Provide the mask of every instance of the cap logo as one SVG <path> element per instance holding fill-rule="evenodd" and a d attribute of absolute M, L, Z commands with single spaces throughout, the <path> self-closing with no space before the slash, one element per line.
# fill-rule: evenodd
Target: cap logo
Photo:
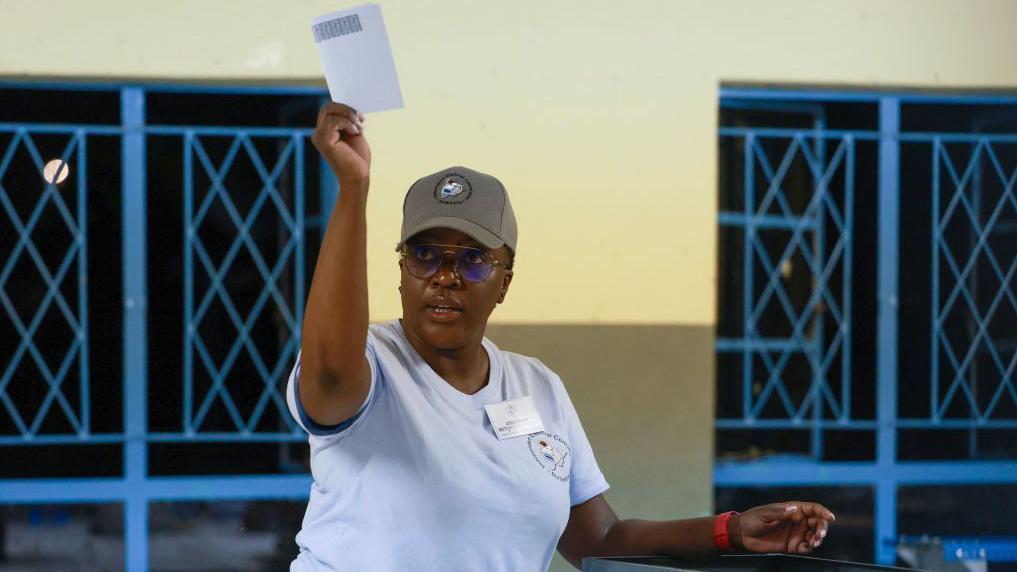
<path fill-rule="evenodd" d="M 435 189 L 435 197 L 438 202 L 445 204 L 459 204 L 464 202 L 469 199 L 472 193 L 472 188 L 470 184 L 463 176 L 456 174 L 451 174 L 440 179 Z"/>

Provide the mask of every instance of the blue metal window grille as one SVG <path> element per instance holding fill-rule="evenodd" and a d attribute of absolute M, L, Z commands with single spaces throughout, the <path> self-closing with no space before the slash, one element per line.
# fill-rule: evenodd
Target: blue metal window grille
<path fill-rule="evenodd" d="M 185 276 L 194 276 L 197 267 L 206 272 L 212 283 L 204 292 L 197 292 L 194 280 L 188 280 L 185 289 L 185 363 L 183 427 L 186 435 L 198 434 L 214 400 L 221 399 L 239 436 L 253 433 L 266 408 L 272 405 L 289 426 L 288 434 L 299 433 L 299 429 L 289 417 L 280 387 L 295 359 L 298 347 L 303 296 L 303 183 L 298 180 L 294 190 L 294 205 L 288 205 L 277 189 L 277 182 L 284 169 L 292 162 L 300 179 L 303 169 L 303 154 L 293 150 L 300 149 L 302 134 L 282 135 L 282 149 L 274 165 L 266 166 L 253 144 L 249 132 L 233 129 L 229 150 L 221 165 L 215 165 L 204 148 L 201 135 L 191 129 L 184 134 L 185 204 Z M 260 294 L 246 316 L 239 311 L 223 278 L 236 260 L 241 248 L 248 251 L 264 284 Z M 240 413 L 226 386 L 230 371 L 241 352 L 246 352 L 256 367 L 263 389 L 254 409 L 246 419 Z M 241 151 L 250 158 L 263 184 L 248 213 L 242 217 L 223 182 L 236 158 Z M 214 201 L 220 201 L 238 231 L 221 263 L 217 265 L 211 258 L 200 237 L 200 229 Z M 216 298 L 221 302 L 238 334 L 222 361 L 217 363 L 200 334 L 199 327 L 211 304 Z M 285 340 L 282 351 L 268 364 L 250 337 L 252 325 L 271 302 L 284 320 L 283 333 Z M 284 226 L 285 242 L 276 260 L 270 264 L 252 239 L 250 230 L 254 220 L 268 208 L 275 209 Z M 296 258 L 294 297 L 288 301 L 278 289 L 279 278 L 291 258 Z M 211 187 L 199 204 L 195 204 L 194 173 L 195 159 L 212 181 Z M 211 386 L 203 396 L 194 395 L 194 373 L 200 366 L 212 380 Z"/>
<path fill-rule="evenodd" d="M 718 378 L 722 410 L 741 414 L 717 416 L 717 431 L 752 429 L 755 435 L 785 430 L 806 430 L 811 437 L 807 454 L 717 461 L 713 478 L 717 487 L 870 486 L 875 494 L 875 560 L 892 564 L 897 540 L 898 491 L 902 486 L 1017 484 L 1017 458 L 985 459 L 976 453 L 980 432 L 1017 428 L 1017 342 L 1013 324 L 1017 316 L 1017 136 L 1012 133 L 902 129 L 902 111 L 925 105 L 1017 105 L 1014 96 L 971 96 L 895 93 L 807 91 L 722 88 L 721 108 L 790 113 L 809 118 L 809 123 L 787 128 L 752 124 L 719 128 L 720 144 L 736 143 L 739 208 L 720 211 L 718 223 L 739 237 L 728 246 L 741 252 L 739 335 L 717 338 L 718 360 L 741 356 L 738 376 Z M 859 330 L 852 306 L 860 284 L 853 276 L 861 263 L 855 256 L 858 194 L 871 192 L 875 220 L 870 223 L 878 235 L 873 269 L 876 306 L 872 330 Z M 930 285 L 925 313 L 930 343 L 928 375 L 915 384 L 915 363 L 901 355 L 901 295 L 902 272 L 909 281 Z M 901 457 L 897 440 L 902 431 L 969 429 L 969 460 L 909 460 Z M 875 453 L 871 461 L 829 461 L 824 453 L 826 430 L 875 433 Z M 830 102 L 866 103 L 876 114 L 873 126 L 862 129 L 829 129 L 823 105 Z M 917 204 L 901 193 L 923 185 L 919 200 L 931 214 L 926 235 L 932 250 L 902 250 L 900 227 L 911 224 Z M 851 349 L 860 336 L 875 335 L 874 384 L 863 384 Z M 859 186 L 858 165 L 863 146 L 876 170 L 872 184 Z M 926 171 L 902 170 L 903 155 L 921 157 Z M 929 396 L 925 414 L 915 414 L 914 396 Z M 860 399 L 876 405 L 866 413 L 853 410 Z M 1013 546 L 1013 539 L 994 539 L 995 544 Z M 929 269 L 923 280 L 912 275 Z"/>
<path fill-rule="evenodd" d="M 933 165 L 932 313 L 933 347 L 929 419 L 936 423 L 954 423 L 960 417 L 962 426 L 1017 426 L 1017 418 L 1005 414 L 1005 405 L 1017 405 L 1017 389 L 1013 386 L 1017 365 L 1017 329 L 1013 325 L 1017 319 L 1017 297 L 1014 293 L 1017 267 L 1017 198 L 1014 190 L 1017 171 L 1013 166 L 1005 167 L 1000 155 L 1017 148 L 1017 141 L 1004 137 L 972 137 L 969 141 L 937 136 L 932 141 Z M 958 317 L 964 328 L 948 328 L 947 324 Z M 989 193 L 987 179 L 994 179 L 996 192 Z M 962 407 L 952 407 L 957 400 L 963 401 Z M 957 157 L 957 147 L 961 147 L 961 157 Z M 964 240 L 956 240 L 959 231 Z"/>
<path fill-rule="evenodd" d="M 829 408 L 835 424 L 850 419 L 850 383 L 842 383 L 836 393 L 830 387 L 834 358 L 839 357 L 840 379 L 850 379 L 850 313 L 851 295 L 850 274 L 842 269 L 851 265 L 851 231 L 855 142 L 852 135 L 774 134 L 750 132 L 745 135 L 745 204 L 759 206 L 740 214 L 722 213 L 721 224 L 741 227 L 744 232 L 744 293 L 745 338 L 718 340 L 718 350 L 743 354 L 742 419 L 717 421 L 720 425 L 747 424 L 770 426 L 801 426 L 806 419 L 813 419 L 817 428 L 824 424 L 823 407 Z M 812 192 L 801 212 L 795 212 L 783 189 L 783 181 L 797 155 L 803 160 L 812 178 Z M 796 257 L 803 262 L 816 286 L 805 301 L 792 301 L 783 283 L 788 266 Z M 784 381 L 784 372 L 794 354 L 803 354 L 813 375 L 808 393 L 795 401 Z M 758 326 L 760 316 L 772 305 L 786 320 L 785 336 L 769 335 Z M 761 146 L 760 139 L 781 140 L 785 148 L 778 164 L 773 166 Z M 766 234 L 788 238 L 779 253 L 769 252 L 763 239 Z M 839 205 L 830 190 L 835 174 L 843 174 L 842 189 L 843 203 Z M 755 362 L 763 363 L 765 381 L 760 390 L 753 392 Z M 771 400 L 780 404 L 781 418 L 764 417 L 764 409 Z M 834 337 L 825 340 L 823 323 L 829 318 L 834 324 Z M 843 290 L 836 294 L 829 286 L 838 269 Z M 763 174 L 761 197 L 756 198 L 757 174 Z M 756 264 L 764 270 L 758 278 L 762 292 L 757 294 Z M 826 146 L 833 147 L 830 156 L 826 157 Z"/>
<path fill-rule="evenodd" d="M 15 434 L 0 436 L 0 444 L 46 439 L 40 432 L 42 423 L 50 414 L 62 415 L 74 437 L 87 439 L 90 435 L 88 357 L 87 243 L 84 230 L 87 224 L 87 174 L 84 170 L 76 171 L 73 200 L 70 205 L 57 189 L 55 173 L 46 183 L 43 159 L 32 133 L 26 127 L 0 127 L 0 131 L 11 135 L 0 161 L 0 203 L 6 216 L 4 225 L 17 239 L 10 251 L 0 254 L 0 301 L 6 318 L 16 331 L 20 340 L 12 354 L 0 358 L 0 400 L 16 430 Z M 42 192 L 34 206 L 28 213 L 20 214 L 10 194 L 25 190 L 4 187 L 3 182 L 19 150 L 26 152 L 31 167 L 36 171 Z M 8 291 L 12 276 L 19 263 L 26 260 L 32 263 L 21 271 L 35 270 L 45 285 L 45 295 L 34 309 L 19 308 Z M 8 388 L 19 382 L 19 373 L 34 366 L 48 387 L 45 397 L 32 412 L 11 401 Z M 54 332 L 42 330 L 43 319 L 53 310 L 62 320 L 55 328 L 69 331 L 70 335 L 61 359 L 52 365 L 43 355 L 35 341 L 40 337 Z M 47 261 L 37 245 L 39 241 L 58 240 L 64 236 L 40 236 L 34 233 L 48 208 L 56 212 L 52 217 L 65 227 L 69 234 L 54 260 Z M 66 141 L 59 157 L 64 166 L 72 162 L 83 165 L 87 149 L 86 133 L 82 130 L 42 130 L 40 134 L 57 135 Z M 69 399 L 66 391 L 73 367 L 77 367 L 78 400 Z M 75 296 L 69 298 L 60 288 L 67 283 L 72 285 Z"/>
<path fill-rule="evenodd" d="M 283 390 L 299 345 L 305 290 L 307 230 L 321 227 L 322 216 L 307 216 L 307 195 L 308 167 L 310 125 L 301 128 L 149 124 L 145 107 L 149 93 L 209 93 L 305 97 L 320 102 L 327 94 L 319 88 L 209 88 L 181 86 L 6 84 L 0 86 L 33 89 L 106 91 L 120 95 L 120 124 L 0 123 L 0 233 L 0 317 L 17 338 L 12 353 L 0 356 L 0 446 L 122 444 L 124 473 L 118 477 L 0 479 L 0 498 L 5 503 L 123 503 L 125 514 L 126 565 L 129 570 L 148 569 L 148 507 L 150 502 L 194 500 L 305 499 L 311 482 L 307 474 L 196 476 L 153 476 L 149 471 L 149 446 L 158 443 L 236 442 L 303 442 L 306 438 L 289 416 Z M 88 144 L 98 138 L 119 142 L 122 276 L 122 369 L 123 419 L 112 422 L 119 430 L 94 432 L 96 404 L 90 400 L 89 258 L 110 253 L 88 252 L 88 194 L 92 192 Z M 149 324 L 163 317 L 150 315 L 148 263 L 151 252 L 147 239 L 154 224 L 182 225 L 183 345 L 156 350 L 179 352 L 182 369 L 179 431 L 151 431 L 149 410 Z M 146 148 L 156 138 L 178 141 L 183 220 L 149 220 Z M 36 143 L 42 138 L 61 140 L 59 156 L 72 173 L 65 186 L 43 182 L 46 155 Z M 36 198 L 25 209 L 25 188 L 11 188 L 9 173 L 17 169 L 32 171 L 39 182 Z M 322 176 L 314 190 L 325 213 L 337 195 L 334 180 Z M 231 175 L 241 161 L 258 175 L 256 188 L 233 186 Z M 214 339 L 205 329 L 214 311 L 222 312 L 230 329 L 227 339 Z M 45 291 L 23 293 L 12 280 L 28 271 L 36 272 Z M 27 402 L 21 389 L 35 375 L 47 385 L 40 402 Z M 67 338 L 57 359 L 44 354 L 39 339 Z M 273 348 L 259 346 L 255 330 L 268 324 L 278 342 Z M 245 409 L 236 397 L 238 389 L 258 394 Z M 207 233 L 214 210 L 219 233 L 228 228 L 229 237 Z M 246 295 L 233 274 L 242 265 L 246 270 Z M 270 248 L 254 230 L 272 225 Z M 225 411 L 226 426 L 211 419 L 217 406 Z M 242 361 L 257 375 L 240 378 L 237 373 Z M 67 231 L 55 233 L 54 220 Z"/>

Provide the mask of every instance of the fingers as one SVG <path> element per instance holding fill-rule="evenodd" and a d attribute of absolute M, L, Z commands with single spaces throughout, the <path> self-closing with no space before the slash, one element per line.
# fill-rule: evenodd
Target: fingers
<path fill-rule="evenodd" d="M 828 533 L 829 525 L 835 518 L 834 514 L 824 506 L 818 503 L 793 501 L 795 502 L 784 503 L 785 509 L 789 514 L 798 512 L 803 535 L 803 540 L 794 539 L 797 543 L 799 553 L 806 553 L 820 546 Z M 802 545 L 808 549 L 802 552 Z"/>
<path fill-rule="evenodd" d="M 809 518 L 805 522 L 805 540 L 812 549 L 818 548 L 822 543 L 826 536 L 828 531 L 828 525 L 825 520 Z"/>
<path fill-rule="evenodd" d="M 351 121 L 335 116 L 326 116 L 323 120 L 317 127 L 313 138 L 318 146 L 320 150 L 336 147 L 339 142 L 360 134 L 359 130 L 356 127 Z"/>
<path fill-rule="evenodd" d="M 362 132 L 362 127 L 358 122 L 347 117 L 331 115 L 326 120 L 330 131 L 336 132 L 342 132 L 348 135 L 360 135 Z"/>
<path fill-rule="evenodd" d="M 809 517 L 814 517 L 821 518 L 827 521 L 831 521 L 835 520 L 834 514 L 824 506 L 818 503 L 812 502 L 793 501 L 793 503 L 799 506 L 803 514 Z"/>
<path fill-rule="evenodd" d="M 328 133 L 345 132 L 350 135 L 358 135 L 363 133 L 364 129 L 363 123 L 366 119 L 363 113 L 358 112 L 348 105 L 334 102 L 328 102 L 320 108 L 317 120 L 317 129 L 322 130 Z"/>
<path fill-rule="evenodd" d="M 783 503 L 778 503 L 777 506 L 782 506 L 786 514 L 796 520 L 800 518 L 804 518 L 821 520 L 828 523 L 835 520 L 835 515 L 828 509 L 824 506 L 818 503 L 797 501 L 791 501 Z"/>
<path fill-rule="evenodd" d="M 788 537 L 787 550 L 790 553 L 807 554 L 818 548 L 821 544 L 826 534 L 826 529 L 810 528 L 806 526 L 807 520 L 795 525 Z"/>
<path fill-rule="evenodd" d="M 807 553 L 812 546 L 810 538 L 810 531 L 807 521 L 802 515 L 797 505 L 791 504 L 781 508 L 784 514 L 785 522 L 788 522 L 787 543 L 787 552 L 792 553 Z"/>
<path fill-rule="evenodd" d="M 356 117 L 362 121 L 363 119 L 362 114 L 356 111 L 348 105 L 342 103 L 330 102 L 325 103 L 319 110 L 318 117 L 319 124 L 325 115 L 335 114 Z"/>
<path fill-rule="evenodd" d="M 355 128 L 356 133 L 359 134 L 363 131 L 363 121 L 360 117 L 360 115 L 350 110 L 349 112 L 341 113 L 338 112 L 329 114 L 328 117 L 337 117 L 344 125 L 348 124 Z"/>
<path fill-rule="evenodd" d="M 814 530 L 812 541 L 814 548 L 818 548 L 822 542 L 825 538 L 828 532 L 828 525 L 826 521 L 821 521 Z"/>

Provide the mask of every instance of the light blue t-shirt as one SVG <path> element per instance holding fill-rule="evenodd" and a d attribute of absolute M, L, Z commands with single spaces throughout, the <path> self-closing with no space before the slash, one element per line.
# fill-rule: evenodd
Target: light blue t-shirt
<path fill-rule="evenodd" d="M 559 377 L 536 359 L 501 351 L 485 337 L 482 343 L 490 358 L 489 384 L 473 395 L 461 393 L 437 375 L 410 345 L 399 321 L 370 325 L 366 352 L 372 375 L 370 394 L 357 416 L 335 428 L 318 425 L 308 417 L 299 401 L 299 357 L 288 382 L 287 399 L 292 416 L 309 432 L 313 483 L 302 529 L 296 538 L 300 551 L 290 571 L 395 571 L 418 570 L 512 572 L 547 570 L 572 508 L 608 489 L 575 410 Z M 544 432 L 498 441 L 483 405 L 530 396 L 542 420 Z"/>

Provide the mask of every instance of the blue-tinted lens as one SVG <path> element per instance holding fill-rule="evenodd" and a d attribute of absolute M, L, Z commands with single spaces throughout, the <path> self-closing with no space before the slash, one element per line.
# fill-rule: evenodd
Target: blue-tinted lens
<path fill-rule="evenodd" d="M 486 253 L 478 249 L 470 248 L 465 248 L 458 254 L 457 261 L 457 266 L 460 274 L 465 280 L 473 282 L 481 282 L 487 279 L 490 275 L 492 270 L 492 266 L 488 260 Z"/>
<path fill-rule="evenodd" d="M 429 245 L 414 245 L 410 247 L 408 254 L 405 258 L 409 272 L 413 275 L 420 278 L 426 278 L 431 276 L 437 271 L 441 264 L 443 259 L 443 253 L 440 247 Z"/>

